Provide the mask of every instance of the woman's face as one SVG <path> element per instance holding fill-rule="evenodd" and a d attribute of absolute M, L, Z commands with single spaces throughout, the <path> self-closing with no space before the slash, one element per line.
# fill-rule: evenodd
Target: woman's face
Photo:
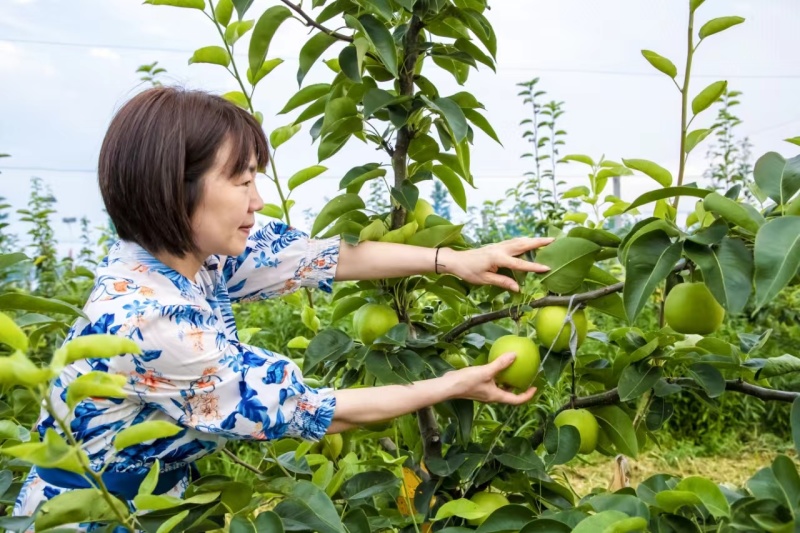
<path fill-rule="evenodd" d="M 192 226 L 195 242 L 203 257 L 215 255 L 237 256 L 244 252 L 248 236 L 255 222 L 255 212 L 263 208 L 264 204 L 256 188 L 256 158 L 252 155 L 249 167 L 244 173 L 230 177 L 224 171 L 230 152 L 229 143 L 225 143 L 219 151 L 214 165 L 210 171 L 203 176 L 203 191 L 196 210 L 192 216 Z"/>

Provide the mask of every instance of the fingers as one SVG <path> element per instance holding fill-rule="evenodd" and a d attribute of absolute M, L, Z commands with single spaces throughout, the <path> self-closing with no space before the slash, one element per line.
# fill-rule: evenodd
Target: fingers
<path fill-rule="evenodd" d="M 517 282 L 511 278 L 498 274 L 490 272 L 483 273 L 483 279 L 485 283 L 503 288 L 515 292 L 519 292 L 519 286 Z"/>
<path fill-rule="evenodd" d="M 542 273 L 550 271 L 550 267 L 537 263 L 528 261 L 514 257 L 507 258 L 502 266 L 504 266 L 514 270 L 529 272 Z"/>
<path fill-rule="evenodd" d="M 516 352 L 506 352 L 493 361 L 488 367 L 493 377 L 498 373 L 508 367 L 513 363 L 516 358 Z"/>
<path fill-rule="evenodd" d="M 515 394 L 498 388 L 497 397 L 492 401 L 513 405 L 521 405 L 531 400 L 537 391 L 536 387 L 532 387 L 520 394 Z"/>
<path fill-rule="evenodd" d="M 517 256 L 529 251 L 545 246 L 551 243 L 556 239 L 552 238 L 540 238 L 520 237 L 506 241 L 502 244 L 507 244 L 512 253 L 512 255 Z"/>

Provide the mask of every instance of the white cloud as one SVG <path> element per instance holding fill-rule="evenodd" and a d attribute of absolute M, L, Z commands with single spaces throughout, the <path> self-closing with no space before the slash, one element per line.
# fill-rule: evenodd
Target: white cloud
<path fill-rule="evenodd" d="M 113 60 L 120 60 L 120 55 L 107 48 L 92 48 L 90 51 L 90 56 L 94 57 Z"/>
<path fill-rule="evenodd" d="M 0 41 L 0 70 L 12 70 L 18 68 L 22 62 L 22 53 L 20 48 L 11 43 Z"/>

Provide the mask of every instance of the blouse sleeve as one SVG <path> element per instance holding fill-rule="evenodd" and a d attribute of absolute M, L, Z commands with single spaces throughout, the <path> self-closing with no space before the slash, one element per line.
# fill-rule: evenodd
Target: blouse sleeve
<path fill-rule="evenodd" d="M 128 375 L 130 386 L 143 402 L 158 407 L 184 426 L 205 432 L 221 434 L 230 439 L 270 440 L 288 436 L 317 441 L 325 434 L 332 421 L 335 405 L 333 389 L 313 389 L 304 385 L 299 367 L 286 357 L 264 349 L 228 342 L 223 332 L 205 322 L 202 310 L 189 304 L 164 307 L 159 316 L 140 316 L 137 335 L 143 353 L 131 358 L 111 359 L 129 367 L 115 369 Z"/>
<path fill-rule="evenodd" d="M 251 301 L 265 299 L 290 293 L 302 287 L 314 287 L 330 292 L 338 261 L 340 238 L 336 237 L 320 240 L 311 239 L 303 232 L 280 222 L 272 222 L 256 232 L 249 238 L 245 252 L 240 256 L 226 258 L 223 268 L 223 273 L 231 301 Z"/>

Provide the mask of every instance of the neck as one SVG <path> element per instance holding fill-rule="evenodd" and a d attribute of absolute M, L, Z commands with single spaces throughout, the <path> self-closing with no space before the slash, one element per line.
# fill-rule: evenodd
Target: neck
<path fill-rule="evenodd" d="M 193 254 L 189 253 L 182 257 L 175 256 L 166 252 L 162 252 L 154 255 L 162 263 L 176 271 L 190 280 L 194 279 L 199 271 L 203 262 L 200 258 Z"/>

